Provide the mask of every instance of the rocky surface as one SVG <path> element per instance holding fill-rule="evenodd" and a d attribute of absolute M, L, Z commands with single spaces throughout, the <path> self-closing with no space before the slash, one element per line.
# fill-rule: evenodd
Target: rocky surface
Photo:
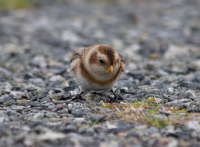
<path fill-rule="evenodd" d="M 195 147 L 200 146 L 200 45 L 200 0 L 181 0 L 165 1 L 161 0 L 139 1 L 128 1 L 96 2 L 76 0 L 72 1 L 61 1 L 41 0 L 35 7 L 27 10 L 0 11 L 0 145 L 6 147 L 27 147 L 31 146 L 44 147 L 71 147 L 75 146 L 80 147 L 127 147 L 131 146 L 138 147 L 184 147 L 188 146 Z M 123 73 L 115 87 L 115 92 L 119 95 L 119 100 L 113 103 L 108 103 L 113 99 L 113 95 L 97 94 L 86 94 L 82 95 L 85 101 L 70 101 L 79 91 L 79 86 L 72 74 L 66 72 L 71 55 L 76 51 L 84 47 L 97 44 L 105 44 L 110 45 L 125 57 L 128 73 Z"/>

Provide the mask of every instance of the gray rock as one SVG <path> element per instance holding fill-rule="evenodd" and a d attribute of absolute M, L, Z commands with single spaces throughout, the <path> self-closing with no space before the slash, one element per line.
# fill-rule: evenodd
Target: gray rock
<path fill-rule="evenodd" d="M 197 132 L 200 132 L 200 126 L 198 121 L 189 121 L 189 122 L 185 124 L 185 127 L 188 129 L 190 129 Z"/>
<path fill-rule="evenodd" d="M 61 100 L 63 98 L 63 94 L 59 93 L 58 94 L 54 94 L 48 95 L 48 99 L 49 97 L 52 101 L 52 99 L 58 100 Z"/>
<path fill-rule="evenodd" d="M 74 109 L 76 110 L 72 110 L 71 113 L 72 114 L 76 117 L 82 117 L 88 113 L 88 111 L 84 111 L 81 109 Z"/>
<path fill-rule="evenodd" d="M 44 118 L 44 113 L 40 112 L 35 114 L 34 113 L 33 120 L 36 121 L 40 120 Z"/>
<path fill-rule="evenodd" d="M 168 66 L 170 67 L 169 70 L 170 72 L 178 74 L 186 74 L 188 71 L 188 67 L 183 63 L 178 62 L 174 62 Z"/>
<path fill-rule="evenodd" d="M 146 78 L 140 82 L 139 85 L 139 86 L 146 85 L 151 85 L 151 81 L 150 78 Z"/>
<path fill-rule="evenodd" d="M 137 81 L 135 81 L 132 79 L 128 80 L 118 81 L 116 84 L 116 88 L 120 88 L 119 89 L 123 87 L 132 88 L 136 88 L 134 89 L 138 88 L 138 86 L 136 82 Z"/>
<path fill-rule="evenodd" d="M 60 88 L 54 88 L 54 92 L 56 93 L 60 93 L 64 91 Z"/>
<path fill-rule="evenodd" d="M 47 107 L 47 110 L 51 110 L 55 109 L 55 105 L 51 105 Z"/>
<path fill-rule="evenodd" d="M 10 106 L 16 104 L 16 101 L 13 99 L 12 99 L 6 102 L 7 107 L 8 106 Z"/>
<path fill-rule="evenodd" d="M 43 79 L 39 78 L 31 78 L 28 80 L 32 83 L 36 84 L 40 84 L 44 82 Z"/>
<path fill-rule="evenodd" d="M 62 89 L 65 91 L 71 91 L 75 89 L 75 88 L 79 88 L 78 87 L 77 85 L 73 85 L 69 86 L 66 86 Z"/>
<path fill-rule="evenodd" d="M 182 87 L 183 87 L 194 90 L 196 90 L 200 88 L 198 84 L 192 82 L 186 81 L 183 82 L 179 85 Z"/>
<path fill-rule="evenodd" d="M 11 91 L 10 94 L 11 95 L 14 97 L 20 99 L 18 98 L 22 98 L 20 97 L 25 93 L 18 91 Z"/>
<path fill-rule="evenodd" d="M 57 113 L 53 112 L 47 112 L 46 114 L 45 112 L 45 117 L 50 118 L 55 118 L 59 117 Z"/>
<path fill-rule="evenodd" d="M 143 72 L 139 71 L 129 71 L 127 75 L 133 78 L 134 79 L 143 80 L 145 78 L 145 74 Z"/>
<path fill-rule="evenodd" d="M 61 76 L 57 75 L 56 76 L 52 76 L 50 79 L 51 82 L 57 82 L 55 81 L 63 82 L 66 80 Z"/>
<path fill-rule="evenodd" d="M 38 55 L 34 57 L 31 62 L 32 65 L 43 68 L 47 66 L 46 60 L 44 56 L 40 55 Z"/>
<path fill-rule="evenodd" d="M 184 103 L 191 102 L 191 99 L 187 99 L 183 98 L 185 99 L 181 99 L 180 98 L 179 103 Z"/>
<path fill-rule="evenodd" d="M 196 77 L 191 80 L 191 81 L 195 83 L 200 84 L 200 75 L 196 75 L 198 76 L 194 76 Z"/>
<path fill-rule="evenodd" d="M 41 104 L 39 102 L 33 101 L 34 102 L 30 101 L 29 100 L 28 105 L 29 105 L 33 107 L 39 107 Z"/>
<path fill-rule="evenodd" d="M 186 90 L 185 97 L 188 98 L 192 99 L 192 100 L 196 98 L 196 95 L 194 91 L 192 90 L 188 90 L 187 92 Z"/>
<path fill-rule="evenodd" d="M 96 121 L 101 122 L 105 120 L 106 116 L 107 115 L 94 114 L 90 116 L 90 120 L 92 121 Z"/>
<path fill-rule="evenodd" d="M 24 79 L 28 80 L 34 78 L 33 74 L 31 73 L 27 73 L 25 74 L 24 75 Z"/>
<path fill-rule="evenodd" d="M 40 102 L 50 102 L 50 99 L 47 97 L 45 97 L 41 99 Z"/>
<path fill-rule="evenodd" d="M 71 92 L 64 92 L 62 100 L 63 99 L 64 100 L 71 99 L 74 95 L 71 94 Z"/>
<path fill-rule="evenodd" d="M 7 102 L 13 99 L 12 97 L 8 96 L 5 97 L 1 99 L 0 100 L 0 104 L 6 103 Z"/>
<path fill-rule="evenodd" d="M 187 111 L 190 112 L 200 112 L 200 101 L 196 101 L 198 102 L 191 102 L 188 104 L 187 105 Z"/>
<path fill-rule="evenodd" d="M 64 128 L 64 126 L 59 129 L 60 132 L 64 133 L 77 132 L 77 127 L 73 125 L 70 125 L 66 126 Z"/>
<path fill-rule="evenodd" d="M 155 127 L 151 127 L 146 130 L 150 133 L 158 133 L 160 131 Z"/>

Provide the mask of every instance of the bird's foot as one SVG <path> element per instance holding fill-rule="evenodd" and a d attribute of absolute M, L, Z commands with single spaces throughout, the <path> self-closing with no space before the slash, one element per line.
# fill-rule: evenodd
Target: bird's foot
<path fill-rule="evenodd" d="M 81 101 L 85 101 L 86 100 L 82 98 L 81 94 L 83 94 L 83 92 L 81 92 L 81 93 L 76 95 L 75 97 L 70 100 L 72 101 L 76 101 L 74 100 L 81 102 Z"/>
<path fill-rule="evenodd" d="M 119 101 L 119 97 L 112 89 L 111 91 L 114 95 L 114 100 L 113 98 L 112 102 L 116 102 Z"/>

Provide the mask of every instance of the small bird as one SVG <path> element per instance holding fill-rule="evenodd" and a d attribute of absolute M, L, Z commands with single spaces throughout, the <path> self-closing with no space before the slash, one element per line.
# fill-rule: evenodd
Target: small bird
<path fill-rule="evenodd" d="M 120 76 L 121 72 L 125 70 L 125 61 L 123 56 L 115 51 L 111 46 L 105 45 L 96 45 L 94 46 L 86 47 L 72 55 L 70 62 L 68 71 L 74 70 L 73 71 L 75 76 L 78 82 L 80 83 L 81 87 L 81 92 L 78 96 L 78 99 L 81 99 L 81 94 L 85 92 L 107 92 L 111 91 L 115 96 L 116 99 L 116 95 L 113 90 L 113 86 Z"/>

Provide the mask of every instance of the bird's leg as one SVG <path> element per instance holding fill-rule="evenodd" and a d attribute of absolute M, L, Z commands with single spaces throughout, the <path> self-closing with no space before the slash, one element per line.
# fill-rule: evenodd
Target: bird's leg
<path fill-rule="evenodd" d="M 111 91 L 114 95 L 114 99 L 113 102 L 117 101 L 118 100 L 118 96 L 113 90 L 112 88 Z"/>
<path fill-rule="evenodd" d="M 80 100 L 84 100 L 81 95 L 81 94 L 85 93 L 82 91 L 81 93 L 76 95 L 75 97 L 70 100 L 72 101 L 77 100 L 82 101 Z"/>

